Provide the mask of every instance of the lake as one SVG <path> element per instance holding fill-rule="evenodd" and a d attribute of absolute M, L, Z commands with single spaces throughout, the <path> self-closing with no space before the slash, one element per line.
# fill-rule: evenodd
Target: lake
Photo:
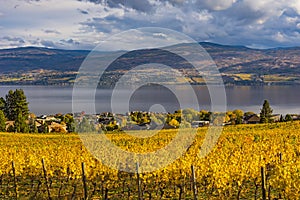
<path fill-rule="evenodd" d="M 300 114 L 300 86 L 233 86 L 231 87 L 226 87 L 227 105 L 227 110 L 240 109 L 247 111 L 253 111 L 259 113 L 261 107 L 264 99 L 268 99 L 273 110 L 273 113 L 285 114 L 290 113 Z M 72 87 L 46 86 L 0 86 L 0 96 L 4 97 L 10 89 L 22 88 L 25 92 L 29 105 L 30 111 L 38 115 L 46 114 L 65 113 L 72 112 Z M 153 88 L 149 87 L 136 90 L 131 97 L 128 104 L 121 97 L 115 98 L 115 102 L 114 106 L 118 109 L 127 108 L 131 110 L 141 110 L 148 111 L 153 104 L 157 105 L 151 108 L 153 112 L 159 109 L 158 103 L 164 106 L 165 110 L 172 112 L 178 108 L 196 108 L 197 102 L 188 96 L 184 96 L 179 103 L 173 93 L 164 88 Z M 106 89 L 97 89 L 96 96 L 96 111 L 101 112 L 110 111 L 110 102 L 112 90 Z M 210 99 L 208 91 L 205 86 L 194 86 L 198 99 L 200 109 L 210 109 Z M 81 102 L 83 106 L 89 101 L 84 98 L 84 94 L 89 91 L 82 89 L 83 98 Z M 124 89 L 118 93 L 127 95 L 131 93 L 129 89 Z M 176 91 L 179 93 L 183 92 L 187 89 L 179 85 Z"/>

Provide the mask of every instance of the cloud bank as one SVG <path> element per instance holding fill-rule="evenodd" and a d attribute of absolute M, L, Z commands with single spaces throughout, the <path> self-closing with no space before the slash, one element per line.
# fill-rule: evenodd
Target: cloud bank
<path fill-rule="evenodd" d="M 300 1 L 296 0 L 287 1 L 279 0 L 182 0 L 63 0 L 13 0 L 1 2 L 0 15 L 0 48 L 8 48 L 26 46 L 40 46 L 52 48 L 73 49 L 93 49 L 99 42 L 112 35 L 130 29 L 144 27 L 159 27 L 172 29 L 186 34 L 195 40 L 234 45 L 243 45 L 258 48 L 267 48 L 283 46 L 300 46 Z"/>

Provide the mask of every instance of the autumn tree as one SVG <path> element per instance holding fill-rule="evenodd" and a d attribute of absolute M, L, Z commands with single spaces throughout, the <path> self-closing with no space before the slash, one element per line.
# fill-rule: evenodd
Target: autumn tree
<path fill-rule="evenodd" d="M 208 111 L 204 110 L 202 110 L 199 112 L 199 116 L 200 120 L 210 121 L 211 119 L 211 117 L 212 113 Z"/>
<path fill-rule="evenodd" d="M 236 115 L 232 112 L 234 111 L 227 111 L 226 114 L 225 118 L 225 122 L 229 122 L 233 125 L 237 124 L 236 123 Z"/>
<path fill-rule="evenodd" d="M 233 113 L 234 113 L 236 117 L 235 120 L 235 124 L 242 124 L 243 123 L 243 119 L 244 113 L 242 110 L 236 109 L 238 110 L 234 110 Z"/>
<path fill-rule="evenodd" d="M 75 127 L 76 132 L 81 133 L 88 133 L 96 131 L 94 124 L 85 117 L 83 117 L 82 121 L 78 123 L 76 123 L 76 129 Z"/>
<path fill-rule="evenodd" d="M 199 120 L 200 116 L 199 117 L 199 112 L 191 108 L 186 108 L 188 109 L 184 109 L 182 112 L 183 114 L 183 118 L 187 121 L 190 122 Z"/>
<path fill-rule="evenodd" d="M 181 125 L 180 124 L 176 119 L 171 119 L 169 123 L 169 125 L 177 128 Z"/>

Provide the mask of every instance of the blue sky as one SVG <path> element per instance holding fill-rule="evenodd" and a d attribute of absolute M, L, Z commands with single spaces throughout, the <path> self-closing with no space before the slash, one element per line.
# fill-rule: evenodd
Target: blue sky
<path fill-rule="evenodd" d="M 92 49 L 101 41 L 114 34 L 131 29 L 143 27 L 162 27 L 182 32 L 197 41 L 203 41 L 233 45 L 243 45 L 255 48 L 265 48 L 291 46 L 300 46 L 300 0 L 285 1 L 281 0 L 8 0 L 0 0 L 0 48 L 10 48 L 26 46 L 36 46 L 65 49 Z"/>

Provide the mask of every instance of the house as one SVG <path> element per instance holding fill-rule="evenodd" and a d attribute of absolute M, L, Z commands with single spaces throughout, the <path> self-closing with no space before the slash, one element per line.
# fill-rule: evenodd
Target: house
<path fill-rule="evenodd" d="M 67 133 L 68 132 L 67 130 L 67 126 L 64 124 L 60 124 L 56 122 L 54 122 L 52 121 L 48 127 L 49 132 L 56 132 L 60 133 L 63 132 Z"/>
<path fill-rule="evenodd" d="M 125 125 L 127 126 L 122 127 L 122 130 L 141 130 L 145 129 L 145 126 L 140 126 L 136 124 L 128 123 L 130 124 Z"/>
<path fill-rule="evenodd" d="M 299 120 L 300 119 L 300 115 L 296 114 L 291 114 L 292 119 L 295 120 Z"/>
<path fill-rule="evenodd" d="M 254 114 L 252 115 L 251 115 L 247 117 L 244 118 L 244 123 L 247 124 L 256 124 L 260 123 L 260 117 L 258 115 Z"/>
<path fill-rule="evenodd" d="M 41 115 L 43 116 L 38 116 L 40 117 L 36 118 L 36 122 L 37 120 L 40 124 L 44 124 L 45 122 L 49 122 L 53 121 L 59 123 L 61 122 L 61 119 L 57 118 L 53 116 Z"/>
<path fill-rule="evenodd" d="M 56 118 L 52 116 L 41 116 L 35 120 L 35 124 L 38 130 L 38 132 L 42 133 L 49 132 L 68 132 L 67 130 L 67 126 L 64 124 L 60 124 L 61 120 Z"/>
<path fill-rule="evenodd" d="M 14 121 L 6 121 L 6 129 L 7 131 L 10 127 L 14 127 Z"/>
<path fill-rule="evenodd" d="M 210 122 L 211 121 L 193 121 L 191 124 L 192 128 L 196 128 L 205 126 L 209 126 Z"/>
<path fill-rule="evenodd" d="M 176 129 L 176 127 L 168 124 L 166 123 L 164 124 L 162 129 Z"/>
<path fill-rule="evenodd" d="M 271 116 L 270 119 L 274 122 L 279 122 L 281 118 L 281 115 L 279 114 L 275 114 Z"/>
<path fill-rule="evenodd" d="M 41 121 L 35 120 L 35 126 L 38 127 L 42 126 L 43 124 L 42 125 Z"/>

